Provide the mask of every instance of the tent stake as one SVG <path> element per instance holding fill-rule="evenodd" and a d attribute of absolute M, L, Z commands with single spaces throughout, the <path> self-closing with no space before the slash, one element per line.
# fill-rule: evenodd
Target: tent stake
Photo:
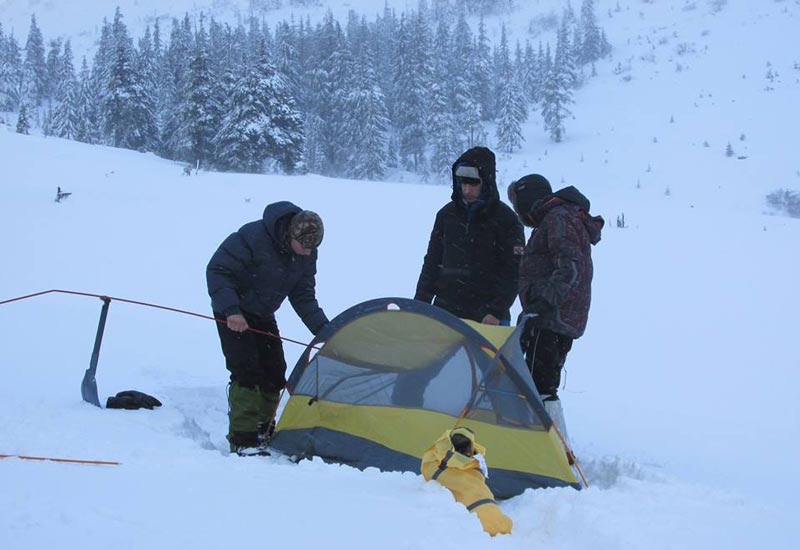
<path fill-rule="evenodd" d="M 565 439 L 555 422 L 553 421 L 552 426 L 565 448 L 568 458 L 572 460 L 586 488 L 590 487 L 586 479 L 578 461 L 577 458 Z"/>

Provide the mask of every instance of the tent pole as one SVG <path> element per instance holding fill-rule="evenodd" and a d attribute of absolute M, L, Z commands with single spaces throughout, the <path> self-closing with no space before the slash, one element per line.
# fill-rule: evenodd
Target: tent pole
<path fill-rule="evenodd" d="M 588 482 L 574 453 L 566 441 L 563 435 L 559 429 L 555 422 L 553 422 L 552 427 L 556 433 L 565 449 L 568 459 L 573 461 L 573 462 L 576 467 L 585 487 L 588 488 L 589 486 Z"/>

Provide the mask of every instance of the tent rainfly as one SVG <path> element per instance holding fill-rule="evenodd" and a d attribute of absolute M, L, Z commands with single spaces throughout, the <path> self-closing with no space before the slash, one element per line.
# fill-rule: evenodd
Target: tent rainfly
<path fill-rule="evenodd" d="M 580 488 L 560 440 L 531 380 L 519 343 L 520 327 L 496 327 L 462 320 L 428 304 L 404 298 L 380 298 L 357 305 L 337 316 L 309 345 L 292 372 L 287 387 L 290 395 L 270 445 L 281 452 L 303 458 L 315 457 L 360 468 L 375 467 L 383 471 L 409 471 L 419 473 L 422 454 L 445 430 L 461 425 L 471 428 L 487 449 L 488 485 L 497 498 L 510 498 L 529 488 L 570 486 Z"/>

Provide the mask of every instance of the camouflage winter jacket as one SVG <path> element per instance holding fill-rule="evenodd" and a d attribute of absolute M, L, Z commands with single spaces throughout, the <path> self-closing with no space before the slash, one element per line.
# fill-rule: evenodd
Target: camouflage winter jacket
<path fill-rule="evenodd" d="M 590 201 L 575 188 L 570 186 L 559 191 L 547 198 L 531 214 L 535 228 L 527 244 L 520 268 L 519 294 L 524 313 L 538 313 L 533 322 L 534 326 L 545 329 L 574 338 L 580 337 L 585 331 L 591 299 L 591 285 L 593 270 L 590 246 L 599 242 L 604 221 L 600 216 L 593 217 L 588 214 Z"/>

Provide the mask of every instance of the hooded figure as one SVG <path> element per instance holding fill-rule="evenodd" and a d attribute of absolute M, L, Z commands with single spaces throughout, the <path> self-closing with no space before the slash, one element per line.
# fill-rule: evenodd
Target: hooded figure
<path fill-rule="evenodd" d="M 593 270 L 590 246 L 599 243 L 604 222 L 602 217 L 589 215 L 590 201 L 574 187 L 570 186 L 553 193 L 546 179 L 537 175 L 523 177 L 509 186 L 509 196 L 523 223 L 534 229 L 526 247 L 520 270 L 519 293 L 524 312 L 537 314 L 536 325 L 578 339 L 585 331 L 591 299 L 591 285 Z"/>
<path fill-rule="evenodd" d="M 524 249 L 524 230 L 514 212 L 500 200 L 496 182 L 495 155 L 486 147 L 475 147 L 462 154 L 452 166 L 452 190 L 451 201 L 438 211 L 416 288 L 415 299 L 429 303 L 446 310 L 457 317 L 490 324 L 508 324 L 510 320 L 510 308 L 516 297 L 519 261 Z"/>
<path fill-rule="evenodd" d="M 477 514 L 485 532 L 493 536 L 500 534 L 511 534 L 513 521 L 501 511 L 485 481 L 487 471 L 483 457 L 486 452 L 485 448 L 476 441 L 474 432 L 465 426 L 444 432 L 423 454 L 421 472 L 427 481 L 435 480 L 450 490 L 457 501 L 466 506 L 469 511 Z"/>
<path fill-rule="evenodd" d="M 229 401 L 229 440 L 232 452 L 240 454 L 267 454 L 265 436 L 278 405 L 279 393 L 285 385 L 286 364 L 274 314 L 287 297 L 294 309 L 311 332 L 315 335 L 329 322 L 315 296 L 317 249 L 322 240 L 324 229 L 320 217 L 315 213 L 302 210 L 292 203 L 283 201 L 266 206 L 262 219 L 245 225 L 225 239 L 211 258 L 206 271 L 207 283 L 215 318 L 228 321 L 217 326 L 227 368 L 230 372 Z M 273 336 L 251 332 L 250 327 Z"/>
<path fill-rule="evenodd" d="M 548 410 L 548 401 L 556 401 L 561 371 L 573 341 L 583 335 L 587 322 L 591 299 L 591 285 L 593 274 L 591 247 L 599 242 L 604 221 L 602 217 L 589 215 L 590 201 L 574 187 L 570 186 L 553 193 L 545 177 L 532 173 L 512 183 L 508 189 L 509 198 L 523 223 L 533 229 L 520 266 L 519 294 L 524 314 L 536 314 L 526 322 L 527 328 L 522 338 L 528 364 L 537 388 Z"/>

